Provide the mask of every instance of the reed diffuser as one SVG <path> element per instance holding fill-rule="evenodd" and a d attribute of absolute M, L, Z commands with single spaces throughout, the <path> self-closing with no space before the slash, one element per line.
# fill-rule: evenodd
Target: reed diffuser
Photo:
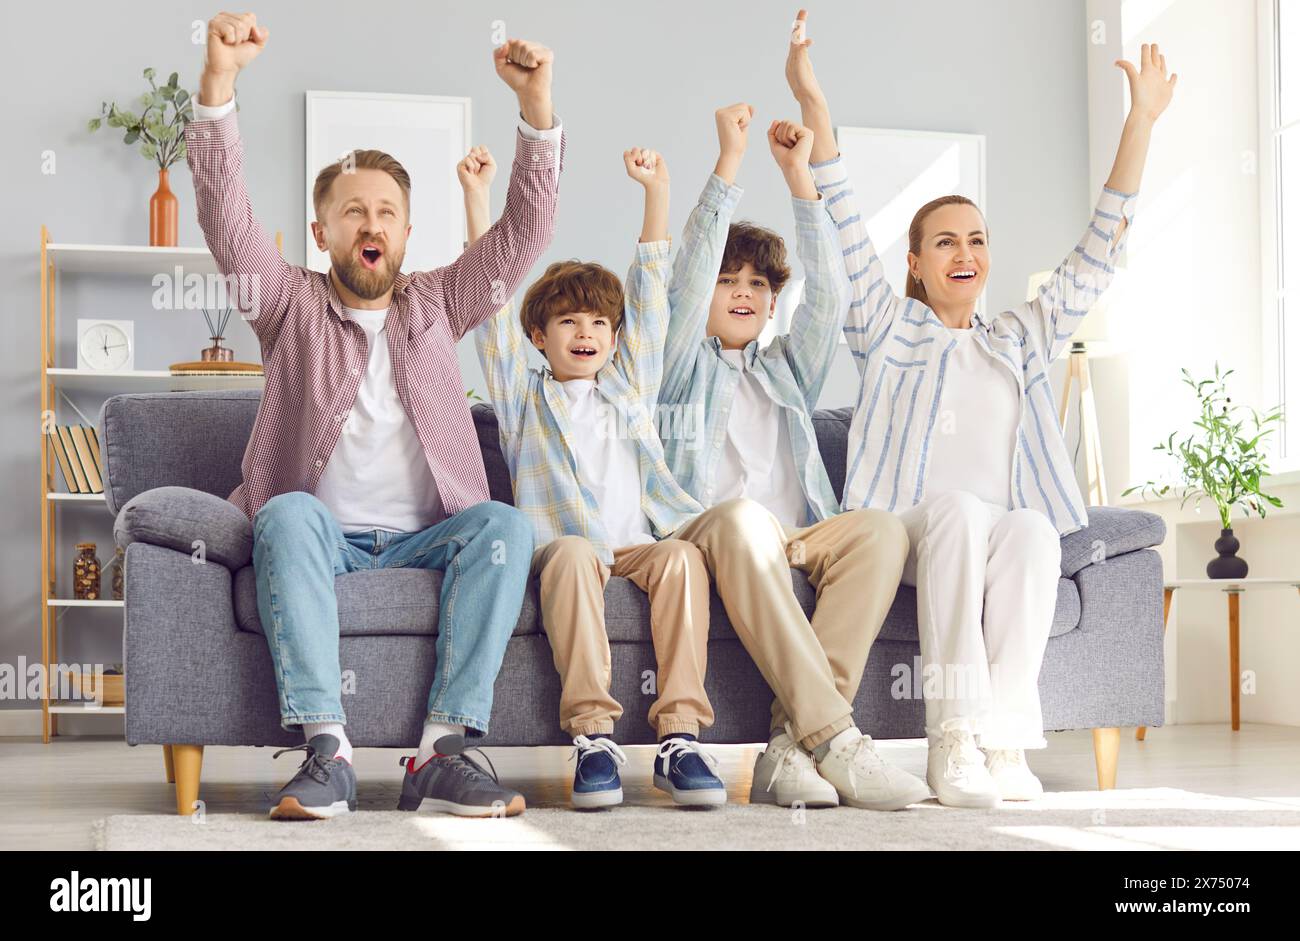
<path fill-rule="evenodd" d="M 223 311 L 216 315 L 216 321 L 206 308 L 202 308 L 204 316 L 208 326 L 213 345 L 201 351 L 201 362 L 232 362 L 234 358 L 233 350 L 222 345 L 225 330 L 234 309 L 228 305 Z"/>

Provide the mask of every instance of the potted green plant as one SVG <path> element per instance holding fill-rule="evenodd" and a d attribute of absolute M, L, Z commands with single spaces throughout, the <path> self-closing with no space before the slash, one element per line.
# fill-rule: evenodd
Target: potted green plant
<path fill-rule="evenodd" d="M 1260 444 L 1275 430 L 1269 426 L 1283 417 L 1280 406 L 1263 415 L 1254 409 L 1232 404 L 1224 382 L 1235 370 L 1221 371 L 1216 361 L 1214 377 L 1198 381 L 1182 368 L 1183 382 L 1194 390 L 1200 407 L 1200 417 L 1192 423 L 1199 430 L 1176 442 L 1176 432 L 1152 448 L 1177 460 L 1181 483 L 1161 485 L 1149 480 L 1124 490 L 1123 495 L 1141 490 L 1143 496 L 1163 497 L 1177 487 L 1184 491 L 1180 508 L 1195 498 L 1198 512 L 1202 499 L 1214 500 L 1223 528 L 1214 546 L 1219 555 L 1206 565 L 1209 578 L 1245 578 L 1249 564 L 1235 555 L 1241 545 L 1233 534 L 1231 519 L 1233 509 L 1239 507 L 1245 517 L 1253 511 L 1263 518 L 1269 506 L 1281 507 L 1283 501 L 1260 490 L 1261 481 L 1268 473 L 1266 456 Z M 1242 433 L 1247 420 L 1239 414 L 1248 410 L 1251 429 Z"/>
<path fill-rule="evenodd" d="M 186 156 L 184 128 L 193 118 L 192 100 L 189 92 L 178 85 L 178 73 L 173 72 L 164 86 L 157 86 L 154 68 L 146 68 L 143 73 L 151 88 L 140 97 L 141 115 L 119 107 L 114 103 L 102 102 L 100 116 L 88 120 L 88 130 L 93 133 L 103 125 L 124 129 L 123 142 L 129 146 L 140 142 L 139 153 L 159 166 L 159 184 L 150 201 L 150 246 L 175 246 L 177 242 L 178 206 L 176 197 L 169 187 L 169 167 Z"/>

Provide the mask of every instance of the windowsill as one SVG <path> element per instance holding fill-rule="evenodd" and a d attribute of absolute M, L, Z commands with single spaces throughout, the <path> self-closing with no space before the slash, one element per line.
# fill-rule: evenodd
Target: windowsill
<path fill-rule="evenodd" d="M 1182 491 L 1175 489 L 1167 496 L 1156 498 L 1146 498 L 1138 491 L 1126 497 L 1119 497 L 1112 500 L 1112 505 L 1122 507 L 1148 506 L 1166 503 L 1179 503 L 1182 499 Z M 1268 475 L 1263 479 L 1262 488 L 1267 493 L 1276 488 L 1300 485 L 1300 468 Z M 1298 509 L 1293 506 L 1278 509 Z"/>

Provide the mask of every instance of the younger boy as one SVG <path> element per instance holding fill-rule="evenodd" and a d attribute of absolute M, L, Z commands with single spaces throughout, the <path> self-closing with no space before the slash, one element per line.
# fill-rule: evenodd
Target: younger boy
<path fill-rule="evenodd" d="M 552 264 L 527 292 L 518 318 L 510 304 L 476 330 L 475 341 L 498 422 L 503 454 L 511 472 L 516 505 L 533 522 L 537 546 L 531 571 L 538 579 L 542 618 L 561 680 L 560 724 L 574 739 L 576 764 L 571 802 L 578 808 L 610 807 L 623 801 L 618 767 L 627 758 L 611 736 L 622 709 L 609 693 L 611 660 L 604 620 L 603 590 L 611 574 L 629 579 L 649 595 L 659 694 L 647 716 L 660 741 L 652 783 L 682 805 L 725 804 L 726 790 L 695 738 L 715 720 L 704 686 L 708 634 L 709 574 L 699 548 L 669 536 L 702 509 L 669 474 L 651 416 L 657 398 L 667 307 L 669 174 L 663 159 L 654 151 L 634 149 L 624 153 L 626 172 L 645 188 L 645 222 L 629 274 L 626 300 L 617 276 L 598 264 L 569 261 Z M 487 150 L 478 147 L 458 166 L 472 241 L 486 230 L 488 215 L 488 188 L 495 169 Z M 547 369 L 528 368 L 525 339 L 543 353 Z"/>

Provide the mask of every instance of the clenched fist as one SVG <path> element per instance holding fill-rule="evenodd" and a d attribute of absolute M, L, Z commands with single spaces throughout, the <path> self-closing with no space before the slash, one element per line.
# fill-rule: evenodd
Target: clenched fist
<path fill-rule="evenodd" d="M 551 90 L 554 55 L 550 49 L 538 43 L 517 39 L 508 39 L 503 45 L 494 49 L 493 56 L 496 71 L 505 83 L 516 93 L 524 119 L 535 128 L 541 130 L 553 127 L 553 117 L 551 105 Z"/>
<path fill-rule="evenodd" d="M 497 166 L 487 147 L 483 146 L 475 146 L 456 166 L 458 180 L 467 197 L 488 193 L 497 170 Z"/>
<path fill-rule="evenodd" d="M 222 12 L 210 20 L 207 26 L 206 69 L 220 73 L 237 73 L 262 51 L 269 37 L 269 30 L 257 24 L 255 13 L 234 14 Z"/>
<path fill-rule="evenodd" d="M 801 170 L 806 170 L 810 158 L 814 136 L 810 129 L 791 121 L 773 121 L 768 130 L 769 145 L 776 162 L 783 172 L 787 174 Z"/>
<path fill-rule="evenodd" d="M 747 135 L 754 111 L 753 107 L 744 103 L 738 103 L 715 111 L 715 117 L 721 153 L 725 155 L 742 155 L 747 147 Z"/>
<path fill-rule="evenodd" d="M 253 13 L 234 14 L 222 12 L 207 23 L 205 65 L 200 80 L 198 103 L 209 106 L 218 106 L 226 103 L 233 97 L 235 76 L 264 49 L 269 36 L 269 29 L 259 26 Z"/>
<path fill-rule="evenodd" d="M 633 148 L 623 153 L 625 168 L 629 177 L 647 187 L 669 185 L 670 181 L 667 165 L 661 154 L 653 150 L 644 148 Z"/>

